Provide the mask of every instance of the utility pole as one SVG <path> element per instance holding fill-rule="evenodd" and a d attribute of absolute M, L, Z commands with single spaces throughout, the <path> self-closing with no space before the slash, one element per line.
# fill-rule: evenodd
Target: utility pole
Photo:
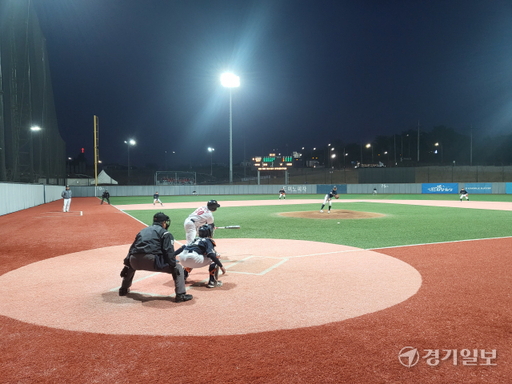
<path fill-rule="evenodd" d="M 97 187 L 98 183 L 98 170 L 99 148 L 99 120 L 98 116 L 94 115 L 93 121 L 94 129 L 94 156 L 95 178 L 95 187 Z"/>
<path fill-rule="evenodd" d="M 396 134 L 393 135 L 394 143 L 394 164 L 397 165 L 396 156 Z"/>
<path fill-rule="evenodd" d="M 473 140 L 472 135 L 472 124 L 470 127 L 470 166 L 472 166 L 472 144 Z"/>
<path fill-rule="evenodd" d="M 420 121 L 418 120 L 417 137 L 417 161 L 419 164 L 420 158 Z"/>

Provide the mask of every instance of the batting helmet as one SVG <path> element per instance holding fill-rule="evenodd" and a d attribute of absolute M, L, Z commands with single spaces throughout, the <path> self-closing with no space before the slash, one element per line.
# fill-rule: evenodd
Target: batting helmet
<path fill-rule="evenodd" d="M 212 230 L 210 226 L 206 224 L 202 226 L 201 226 L 198 231 L 199 237 L 204 238 L 212 237 Z"/>
<path fill-rule="evenodd" d="M 210 211 L 216 211 L 219 206 L 220 208 L 220 206 L 216 200 L 211 200 L 207 202 L 207 206 Z"/>
<path fill-rule="evenodd" d="M 154 223 L 161 223 L 166 222 L 167 226 L 167 228 L 169 228 L 171 220 L 170 219 L 167 215 L 162 212 L 159 212 L 154 215 L 153 220 Z"/>

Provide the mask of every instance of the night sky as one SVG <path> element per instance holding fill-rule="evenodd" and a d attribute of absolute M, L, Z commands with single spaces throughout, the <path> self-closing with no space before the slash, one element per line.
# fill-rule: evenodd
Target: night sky
<path fill-rule="evenodd" d="M 229 164 L 229 90 L 220 84 L 220 75 L 228 69 L 240 77 L 241 86 L 232 92 L 234 162 L 257 155 L 265 155 L 274 150 L 285 153 L 307 148 L 324 146 L 337 139 L 349 144 L 371 141 L 379 135 L 392 135 L 421 126 L 422 130 L 431 131 L 434 126 L 445 125 L 465 134 L 472 127 L 474 136 L 510 134 L 512 130 L 512 2 L 508 0 L 454 1 L 276 0 L 33 0 L 47 44 L 59 128 L 67 147 L 67 155 L 75 157 L 84 146 L 89 162 L 93 162 L 93 114 L 100 117 L 100 157 L 104 163 L 126 164 L 127 150 L 124 141 L 133 138 L 138 144 L 130 150 L 131 163 L 140 166 L 150 163 L 165 164 L 165 151 L 176 153 L 168 157 L 169 164 L 209 164 L 211 159 L 206 147 L 215 147 L 213 162 Z"/>

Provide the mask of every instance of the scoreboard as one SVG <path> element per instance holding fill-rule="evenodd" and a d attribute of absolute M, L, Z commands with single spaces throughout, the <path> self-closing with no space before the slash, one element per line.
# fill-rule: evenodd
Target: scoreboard
<path fill-rule="evenodd" d="M 259 157 L 253 157 L 254 166 L 260 171 L 269 170 L 267 171 L 276 170 L 287 170 L 288 168 L 293 166 L 293 156 L 284 156 L 278 155 L 277 157 L 275 153 L 271 153 L 267 156 Z"/>

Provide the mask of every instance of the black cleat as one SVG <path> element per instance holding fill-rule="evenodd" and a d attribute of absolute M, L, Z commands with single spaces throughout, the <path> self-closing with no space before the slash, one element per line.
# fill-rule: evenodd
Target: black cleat
<path fill-rule="evenodd" d="M 120 288 L 119 291 L 119 296 L 126 296 L 129 292 L 129 288 Z"/>
<path fill-rule="evenodd" d="M 184 294 L 177 294 L 175 300 L 175 302 L 183 302 L 188 301 L 193 299 L 193 297 L 192 295 L 183 293 Z"/>

